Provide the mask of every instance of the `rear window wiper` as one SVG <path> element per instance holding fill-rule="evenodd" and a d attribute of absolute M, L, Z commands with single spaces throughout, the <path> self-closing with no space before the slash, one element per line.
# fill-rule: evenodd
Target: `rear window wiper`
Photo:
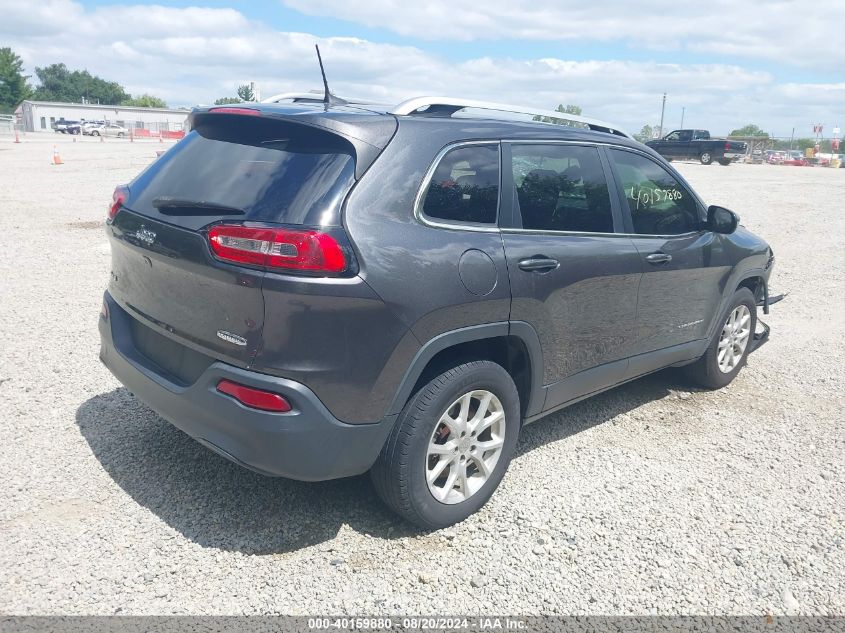
<path fill-rule="evenodd" d="M 243 215 L 247 212 L 241 209 L 230 206 L 212 202 L 163 196 L 153 199 L 152 206 L 164 215 Z"/>

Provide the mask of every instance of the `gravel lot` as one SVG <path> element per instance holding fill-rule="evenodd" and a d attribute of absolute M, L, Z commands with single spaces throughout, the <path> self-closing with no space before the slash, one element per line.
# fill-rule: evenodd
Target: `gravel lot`
<path fill-rule="evenodd" d="M 30 133 L 19 146 L 0 136 L 0 229 L 7 254 L 0 261 L 0 581 L 0 612 L 7 614 L 499 613 L 530 614 L 845 614 L 845 429 L 843 415 L 845 169 L 679 164 L 680 169 L 707 200 L 737 210 L 746 225 L 769 240 L 777 256 L 773 289 L 792 293 L 769 317 L 773 335 L 731 386 L 719 392 L 689 391 L 675 373 L 663 372 L 586 401 L 527 428 L 501 489 L 481 512 L 452 530 L 419 534 L 381 506 L 366 477 L 316 484 L 265 478 L 228 463 L 179 432 L 131 397 L 98 362 L 97 316 L 109 269 L 109 252 L 102 225 L 114 185 L 132 179 L 164 146 L 156 142 L 98 141 Z M 65 165 L 50 165 L 53 142 L 58 144 Z"/>

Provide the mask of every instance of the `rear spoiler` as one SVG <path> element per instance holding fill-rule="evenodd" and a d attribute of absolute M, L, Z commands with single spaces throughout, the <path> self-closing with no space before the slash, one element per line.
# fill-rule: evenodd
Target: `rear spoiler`
<path fill-rule="evenodd" d="M 352 112 L 343 112 L 341 116 L 326 116 L 326 112 L 321 104 L 319 108 L 311 104 L 298 104 L 288 107 L 271 106 L 267 108 L 257 103 L 234 106 L 205 107 L 192 110 L 187 121 L 190 129 L 204 123 L 215 117 L 242 117 L 249 118 L 258 117 L 266 121 L 275 121 L 311 127 L 340 136 L 351 144 L 355 150 L 356 158 L 355 178 L 359 179 L 389 143 L 398 128 L 396 117 Z"/>

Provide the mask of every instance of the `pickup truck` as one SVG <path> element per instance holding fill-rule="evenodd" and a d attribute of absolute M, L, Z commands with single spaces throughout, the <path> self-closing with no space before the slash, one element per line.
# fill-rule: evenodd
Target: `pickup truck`
<path fill-rule="evenodd" d="M 682 160 L 686 159 L 699 160 L 703 164 L 708 165 L 715 161 L 727 166 L 732 160 L 745 156 L 747 145 L 743 142 L 720 139 L 711 139 L 709 132 L 705 130 L 682 129 L 673 131 L 660 139 L 647 142 L 646 146 L 650 147 L 669 160 L 677 159 Z"/>

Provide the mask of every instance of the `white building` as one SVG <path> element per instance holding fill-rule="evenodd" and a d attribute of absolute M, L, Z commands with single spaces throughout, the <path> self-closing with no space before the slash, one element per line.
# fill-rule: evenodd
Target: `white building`
<path fill-rule="evenodd" d="M 180 131 L 184 129 L 186 119 L 190 111 L 186 109 L 172 109 L 111 105 L 102 105 L 31 101 L 27 100 L 22 102 L 15 111 L 19 123 L 26 132 L 45 131 L 52 131 L 54 123 L 60 119 L 75 121 L 104 121 L 114 123 L 134 130 L 146 130 L 154 134 L 160 131 Z"/>

